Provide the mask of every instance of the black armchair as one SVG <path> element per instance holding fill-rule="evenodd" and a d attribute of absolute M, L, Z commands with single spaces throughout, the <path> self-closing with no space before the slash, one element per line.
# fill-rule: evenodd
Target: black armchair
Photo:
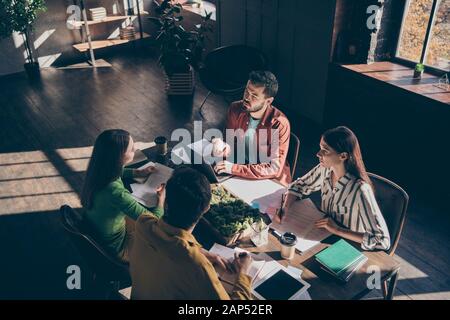
<path fill-rule="evenodd" d="M 117 295 L 119 289 L 127 287 L 131 285 L 131 279 L 129 273 L 129 265 L 119 260 L 104 249 L 93 237 L 92 232 L 83 219 L 81 214 L 67 205 L 63 205 L 60 209 L 61 219 L 62 224 L 70 236 L 82 256 L 86 261 L 93 272 L 94 272 L 93 279 L 101 288 L 108 288 L 105 297 L 109 299 Z"/>

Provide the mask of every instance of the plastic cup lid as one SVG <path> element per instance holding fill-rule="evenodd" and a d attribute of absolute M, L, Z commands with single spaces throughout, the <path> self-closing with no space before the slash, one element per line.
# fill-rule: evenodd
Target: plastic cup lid
<path fill-rule="evenodd" d="M 280 240 L 280 242 L 284 245 L 290 246 L 294 246 L 297 242 L 297 238 L 295 234 L 288 232 L 287 232 L 283 234 Z"/>

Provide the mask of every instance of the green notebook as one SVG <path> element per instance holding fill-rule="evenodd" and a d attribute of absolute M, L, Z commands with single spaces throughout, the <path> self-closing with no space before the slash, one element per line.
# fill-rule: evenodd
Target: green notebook
<path fill-rule="evenodd" d="M 331 246 L 315 255 L 316 260 L 332 272 L 337 275 L 341 274 L 344 271 L 358 260 L 364 258 L 364 255 L 354 247 L 344 240 L 342 239 L 337 242 Z"/>

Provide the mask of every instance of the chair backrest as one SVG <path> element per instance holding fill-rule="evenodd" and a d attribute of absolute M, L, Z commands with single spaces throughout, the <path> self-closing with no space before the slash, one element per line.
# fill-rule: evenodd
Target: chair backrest
<path fill-rule="evenodd" d="M 391 246 L 387 253 L 393 256 L 399 241 L 403 227 L 405 221 L 409 198 L 408 194 L 399 186 L 391 181 L 383 177 L 368 172 L 368 174 L 374 186 L 375 196 L 378 204 L 388 227 L 391 239 Z"/>
<path fill-rule="evenodd" d="M 295 177 L 296 169 L 299 153 L 300 145 L 300 141 L 298 137 L 293 133 L 291 131 L 290 137 L 289 148 L 287 156 L 287 160 L 290 166 L 292 180 L 293 179 L 294 181 Z"/>
<path fill-rule="evenodd" d="M 73 241 L 83 258 L 88 264 L 97 277 L 107 281 L 129 281 L 129 273 L 128 264 L 120 261 L 106 250 L 93 238 L 93 234 L 91 229 L 83 219 L 82 215 L 68 205 L 63 205 L 60 209 L 61 217 L 63 226 L 67 230 Z"/>
<path fill-rule="evenodd" d="M 219 84 L 224 88 L 215 88 L 219 90 L 213 90 L 209 88 L 212 92 L 224 90 L 230 92 L 244 89 L 248 80 L 249 72 L 256 70 L 264 70 L 267 66 L 267 61 L 265 55 L 259 50 L 255 48 L 243 45 L 231 45 L 217 48 L 208 53 L 204 62 L 206 72 L 212 77 L 206 77 L 206 79 L 210 79 L 215 82 L 215 81 L 219 80 L 215 85 Z M 206 82 L 205 86 L 209 87 Z"/>

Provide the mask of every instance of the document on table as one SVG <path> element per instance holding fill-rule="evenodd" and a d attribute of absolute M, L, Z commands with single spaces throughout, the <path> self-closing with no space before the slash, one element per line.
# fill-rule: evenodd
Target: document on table
<path fill-rule="evenodd" d="M 301 278 L 302 270 L 291 266 L 285 267 L 264 253 L 255 254 L 251 253 L 252 257 L 254 260 L 250 268 L 249 274 L 252 278 L 252 287 L 260 280 L 270 273 L 275 270 L 282 269 L 295 278 Z M 234 259 L 234 252 L 246 252 L 245 250 L 238 248 L 233 249 L 216 244 L 209 251 L 219 255 L 228 260 Z M 236 274 L 219 274 L 219 277 L 223 282 L 225 288 L 228 293 L 232 292 L 234 283 L 236 278 Z M 296 299 L 298 300 L 311 300 L 310 294 L 306 291 Z"/>
<path fill-rule="evenodd" d="M 142 169 L 149 166 L 155 166 L 155 171 L 146 179 L 145 183 L 137 183 L 131 184 L 132 196 L 140 203 L 150 208 L 157 206 L 157 195 L 156 191 L 161 184 L 167 182 L 172 175 L 173 169 L 158 163 L 150 162 L 144 166 L 138 169 Z"/>
<path fill-rule="evenodd" d="M 203 139 L 196 142 L 189 144 L 184 147 L 178 147 L 172 150 L 172 156 L 176 156 L 176 160 L 180 159 L 183 163 L 190 164 L 196 161 L 202 161 L 206 157 L 212 157 L 213 144 L 205 139 Z M 194 155 L 194 159 L 191 159 L 191 154 L 190 150 L 192 150 L 196 153 Z M 198 155 L 198 159 L 195 158 Z"/>
<path fill-rule="evenodd" d="M 251 180 L 239 178 L 230 178 L 222 183 L 223 186 L 234 195 L 250 205 L 258 204 L 261 213 L 268 213 L 268 208 L 274 208 L 279 209 L 281 206 L 281 200 L 283 195 L 286 191 L 285 187 L 269 179 L 261 180 Z"/>
<path fill-rule="evenodd" d="M 316 207 L 310 199 L 306 199 L 294 202 L 283 220 L 282 224 L 274 222 L 269 226 L 282 234 L 285 232 L 293 232 L 297 237 L 297 243 L 296 248 L 301 252 L 305 252 L 319 243 L 332 234 L 324 229 L 317 229 L 314 225 L 317 220 L 324 218 L 324 214 L 319 210 Z"/>
<path fill-rule="evenodd" d="M 215 243 L 209 252 L 214 253 L 231 262 L 235 259 L 235 253 L 240 253 L 245 252 L 251 255 L 253 259 L 253 261 L 250 267 L 248 274 L 254 281 L 263 267 L 266 263 L 266 261 L 262 259 L 258 259 L 257 255 L 249 253 L 245 250 L 240 248 L 236 248 L 232 249 Z M 218 274 L 220 279 L 231 284 L 234 284 L 237 275 L 233 273 L 220 271 Z"/>
<path fill-rule="evenodd" d="M 212 154 L 213 144 L 206 139 L 203 139 L 188 145 L 188 147 L 198 154 L 199 154 L 203 156 L 211 156 Z"/>

